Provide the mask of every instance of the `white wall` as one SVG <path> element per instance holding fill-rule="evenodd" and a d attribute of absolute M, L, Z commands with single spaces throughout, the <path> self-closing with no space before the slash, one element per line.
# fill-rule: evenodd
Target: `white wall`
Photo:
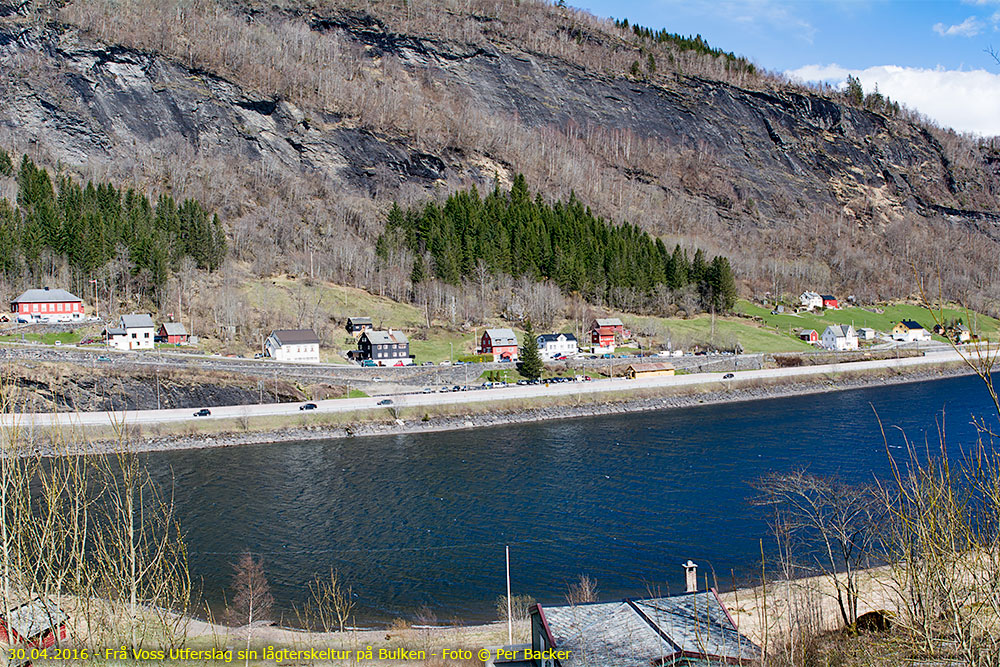
<path fill-rule="evenodd" d="M 319 346 L 317 343 L 307 344 L 295 344 L 279 346 L 272 336 L 268 338 L 264 346 L 268 356 L 278 361 L 286 362 L 305 363 L 319 363 L 320 359 L 319 354 Z"/>

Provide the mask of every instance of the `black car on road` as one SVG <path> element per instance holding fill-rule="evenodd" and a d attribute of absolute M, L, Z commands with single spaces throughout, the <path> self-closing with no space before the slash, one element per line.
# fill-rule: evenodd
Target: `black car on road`
<path fill-rule="evenodd" d="M 317 404 L 309 402 L 304 404 L 299 407 L 300 411 L 307 410 L 313 410 L 317 408 Z"/>
<path fill-rule="evenodd" d="M 730 379 L 734 378 L 734 374 L 732 373 L 728 373 L 723 376 L 723 379 Z"/>
<path fill-rule="evenodd" d="M 379 407 L 380 406 L 387 405 L 392 405 L 392 402 L 393 403 L 391 399 L 383 399 L 378 402 Z"/>
<path fill-rule="evenodd" d="M 207 408 L 203 408 L 195 412 L 193 416 L 199 417 L 208 416 L 211 414 L 210 410 Z"/>

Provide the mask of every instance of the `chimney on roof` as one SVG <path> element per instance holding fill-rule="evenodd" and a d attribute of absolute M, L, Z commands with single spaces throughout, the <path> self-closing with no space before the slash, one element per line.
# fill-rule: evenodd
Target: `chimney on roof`
<path fill-rule="evenodd" d="M 681 564 L 685 571 L 686 593 L 694 593 L 698 591 L 697 570 L 698 566 L 689 559 L 686 563 Z"/>

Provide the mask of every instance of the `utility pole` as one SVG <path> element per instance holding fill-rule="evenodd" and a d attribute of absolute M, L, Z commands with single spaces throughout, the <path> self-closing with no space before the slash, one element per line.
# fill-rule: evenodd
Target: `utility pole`
<path fill-rule="evenodd" d="M 507 597 L 508 625 L 508 646 L 513 646 L 512 627 L 512 608 L 511 589 L 510 568 L 509 545 L 505 546 L 506 564 L 506 575 Z"/>

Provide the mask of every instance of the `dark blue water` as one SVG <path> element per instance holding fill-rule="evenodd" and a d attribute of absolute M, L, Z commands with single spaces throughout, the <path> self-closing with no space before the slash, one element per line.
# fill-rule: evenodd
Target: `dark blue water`
<path fill-rule="evenodd" d="M 232 574 L 231 564 L 244 549 L 261 554 L 279 607 L 287 611 L 304 599 L 307 581 L 334 566 L 357 591 L 359 623 L 412 616 L 425 605 L 441 620 L 475 621 L 495 618 L 494 601 L 504 590 L 504 544 L 511 544 L 513 591 L 546 602 L 562 601 L 567 585 L 584 573 L 596 578 L 603 599 L 677 590 L 683 585 L 680 563 L 691 557 L 727 587 L 760 571 L 760 539 L 770 554 L 765 512 L 750 505 L 753 481 L 770 472 L 801 468 L 866 482 L 888 473 L 888 459 L 872 406 L 886 425 L 900 426 L 911 440 L 937 442 L 937 425 L 944 411 L 950 450 L 975 442 L 970 416 L 996 417 L 980 379 L 965 377 L 800 397 L 442 433 L 186 451 L 151 456 L 155 474 L 166 484 L 172 474 L 178 517 L 187 537 L 191 568 L 211 602 L 220 600 Z M 897 429 L 887 429 L 891 453 L 902 455 L 903 436 Z"/>

